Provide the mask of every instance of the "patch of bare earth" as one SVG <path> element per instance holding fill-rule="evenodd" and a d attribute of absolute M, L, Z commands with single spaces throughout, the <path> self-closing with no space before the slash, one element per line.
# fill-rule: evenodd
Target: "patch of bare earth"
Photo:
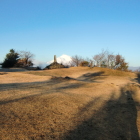
<path fill-rule="evenodd" d="M 68 68 L 70 69 L 48 70 L 44 71 L 16 72 L 6 72 L 6 74 L 0 74 L 0 131 L 0 139 L 3 140 L 92 140 L 90 139 L 99 140 L 139 140 L 140 124 L 140 112 L 139 105 L 140 99 L 139 84 L 136 76 L 132 73 L 124 73 L 97 68 L 89 69 L 91 68 Z"/>

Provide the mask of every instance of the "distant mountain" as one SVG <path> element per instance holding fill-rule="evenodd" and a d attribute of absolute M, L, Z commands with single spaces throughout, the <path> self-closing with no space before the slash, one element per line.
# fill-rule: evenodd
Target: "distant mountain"
<path fill-rule="evenodd" d="M 46 62 L 42 62 L 37 60 L 33 60 L 33 64 L 35 64 L 32 66 L 36 67 L 40 67 L 42 69 L 46 67 L 47 65 L 47 63 Z"/>
<path fill-rule="evenodd" d="M 140 67 L 134 67 L 130 66 L 129 68 L 128 66 L 128 69 L 134 71 L 139 70 L 140 72 Z"/>
<path fill-rule="evenodd" d="M 62 55 L 61 56 L 57 58 L 57 62 L 61 64 L 61 63 L 65 65 L 69 65 L 69 64 L 71 61 L 72 60 L 70 56 L 64 54 Z M 43 69 L 44 68 L 54 62 L 54 60 L 52 60 L 48 62 L 41 62 L 37 60 L 33 60 L 34 67 L 37 67 L 38 66 Z"/>
<path fill-rule="evenodd" d="M 57 62 L 60 63 L 62 63 L 64 65 L 69 65 L 69 64 L 72 60 L 70 56 L 63 54 L 63 55 L 57 58 Z M 54 60 L 50 60 L 52 61 L 47 62 L 48 65 L 54 62 Z"/>

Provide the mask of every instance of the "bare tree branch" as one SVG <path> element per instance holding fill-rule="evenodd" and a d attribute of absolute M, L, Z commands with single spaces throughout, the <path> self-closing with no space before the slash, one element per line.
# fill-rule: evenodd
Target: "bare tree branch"
<path fill-rule="evenodd" d="M 21 60 L 24 61 L 24 65 L 27 66 L 31 65 L 32 63 L 32 59 L 34 56 L 35 55 L 28 51 L 20 51 L 19 55 Z"/>
<path fill-rule="evenodd" d="M 72 57 L 72 63 L 76 66 L 78 67 L 83 59 L 81 59 L 83 58 L 77 55 L 76 55 Z"/>

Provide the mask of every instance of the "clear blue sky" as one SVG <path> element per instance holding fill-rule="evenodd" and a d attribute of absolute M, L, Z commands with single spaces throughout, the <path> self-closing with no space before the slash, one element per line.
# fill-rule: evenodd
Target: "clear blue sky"
<path fill-rule="evenodd" d="M 90 58 L 101 51 L 103 49 L 107 49 L 115 54 L 120 54 L 125 57 L 130 66 L 140 66 L 140 0 L 0 0 L 0 61 L 3 61 L 4 57 L 9 51 L 12 48 L 18 51 L 22 50 L 26 50 L 32 52 L 35 56 L 36 60 L 45 62 L 49 61 L 53 59 L 53 55 L 61 56 L 62 54 L 66 54 L 70 56 L 79 55 Z"/>

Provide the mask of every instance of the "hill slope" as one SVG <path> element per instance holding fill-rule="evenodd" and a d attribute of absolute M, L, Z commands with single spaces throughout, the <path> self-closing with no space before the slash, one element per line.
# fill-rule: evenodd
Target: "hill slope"
<path fill-rule="evenodd" d="M 0 83 L 0 130 L 1 140 L 17 139 L 22 140 L 22 139 L 31 140 L 50 140 L 54 139 L 59 140 L 74 140 L 81 139 L 79 140 L 90 139 L 104 140 L 121 139 L 139 139 L 138 132 L 140 132 L 140 115 L 139 106 L 135 106 L 139 103 L 139 85 L 137 77 L 134 73 L 128 73 L 106 69 L 96 68 L 91 69 L 89 68 L 78 67 L 78 68 L 61 69 L 41 71 L 17 72 L 1 72 L 0 75 L 1 80 Z"/>

